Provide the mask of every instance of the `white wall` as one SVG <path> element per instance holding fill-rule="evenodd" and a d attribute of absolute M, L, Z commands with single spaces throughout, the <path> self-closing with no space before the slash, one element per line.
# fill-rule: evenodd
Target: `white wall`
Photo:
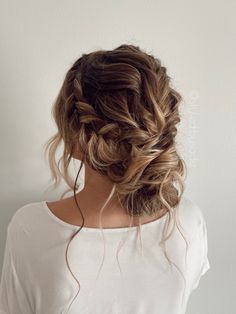
<path fill-rule="evenodd" d="M 203 210 L 208 227 L 210 271 L 202 279 L 198 290 L 193 293 L 189 302 L 188 314 L 211 314 L 234 313 L 236 306 L 235 297 L 233 297 L 236 282 L 235 269 L 236 256 L 235 245 L 236 199 L 235 195 L 236 181 L 236 139 L 235 134 L 236 128 L 235 55 L 236 23 L 234 18 L 236 6 L 234 1 L 154 1 L 106 0 L 94 1 L 63 1 L 55 0 L 39 1 L 25 0 L 19 1 L 1 0 L 0 26 L 1 50 L 0 94 L 1 106 L 1 196 L 0 213 L 1 259 L 3 254 L 7 224 L 16 209 L 27 203 L 44 199 L 54 199 L 61 193 L 45 191 L 49 184 L 49 166 L 44 162 L 42 145 L 55 130 L 50 114 L 51 105 L 60 87 L 65 74 L 71 64 L 83 53 L 98 49 L 112 49 L 123 43 L 129 43 L 137 45 L 160 58 L 167 67 L 175 85 L 183 95 L 182 120 L 179 130 L 180 147 L 189 167 L 186 192 Z"/>

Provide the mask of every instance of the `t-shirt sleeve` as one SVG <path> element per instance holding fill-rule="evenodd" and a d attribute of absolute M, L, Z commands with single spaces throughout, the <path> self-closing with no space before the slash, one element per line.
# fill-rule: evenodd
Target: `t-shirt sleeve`
<path fill-rule="evenodd" d="M 193 262 L 194 275 L 193 278 L 191 285 L 191 290 L 192 290 L 196 289 L 199 285 L 200 280 L 203 275 L 210 269 L 210 264 L 208 256 L 208 243 L 207 228 L 205 219 L 201 210 L 199 210 L 199 218 L 198 225 L 199 229 L 197 229 L 198 231 L 194 237 L 193 243 L 193 247 L 195 259 Z"/>
<path fill-rule="evenodd" d="M 23 289 L 16 270 L 15 264 L 12 253 L 12 241 L 11 237 L 8 226 L 4 253 L 2 271 L 1 275 L 0 290 L 0 314 L 31 314 L 33 313 L 28 301 L 25 293 Z"/>

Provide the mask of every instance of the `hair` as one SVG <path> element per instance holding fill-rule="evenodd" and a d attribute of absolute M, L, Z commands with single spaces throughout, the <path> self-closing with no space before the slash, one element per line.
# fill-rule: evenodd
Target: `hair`
<path fill-rule="evenodd" d="M 74 190 L 74 199 L 82 217 L 83 223 L 69 241 L 66 251 L 66 260 L 68 265 L 67 254 L 69 243 L 84 226 L 84 218 L 76 198 L 75 192 L 78 187 L 77 180 L 81 169 L 85 161 L 93 169 L 99 173 L 106 176 L 114 183 L 112 190 L 100 212 L 101 214 L 108 202 L 115 193 L 130 217 L 158 214 L 166 209 L 168 217 L 167 224 L 163 229 L 162 239 L 159 243 L 169 263 L 171 263 L 166 253 L 165 242 L 171 235 L 176 224 L 183 237 L 178 225 L 175 208 L 179 205 L 184 189 L 185 164 L 177 151 L 175 139 L 177 132 L 176 126 L 180 121 L 179 107 L 182 97 L 171 85 L 171 80 L 160 60 L 133 45 L 124 44 L 112 50 L 99 50 L 82 55 L 67 72 L 61 88 L 52 108 L 52 114 L 58 130 L 46 143 L 45 153 L 48 152 L 49 164 L 55 188 L 63 177 L 69 187 L 69 191 Z M 81 156 L 80 167 L 74 183 L 70 178 L 68 170 L 71 159 L 78 150 Z M 64 145 L 63 154 L 57 163 L 55 156 L 61 141 Z M 171 218 L 174 223 L 169 234 L 167 233 Z M 59 166 L 62 161 L 62 172 Z M 138 227 L 140 233 L 140 223 Z"/>

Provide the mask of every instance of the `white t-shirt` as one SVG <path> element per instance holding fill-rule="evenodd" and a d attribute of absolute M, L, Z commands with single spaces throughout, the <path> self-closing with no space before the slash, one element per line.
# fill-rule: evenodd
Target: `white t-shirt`
<path fill-rule="evenodd" d="M 103 238 L 101 229 L 85 227 L 74 237 L 69 246 L 68 253 L 68 262 L 72 275 L 67 266 L 65 256 L 67 244 L 70 238 L 79 227 L 65 222 L 53 214 L 48 207 L 46 201 L 30 203 L 19 208 L 14 214 L 8 226 L 0 289 L 0 314 L 138 314 L 184 314 L 191 291 L 198 286 L 200 278 L 210 267 L 207 255 L 207 234 L 206 225 L 202 212 L 199 207 L 184 195 L 177 209 L 179 221 L 186 232 L 184 234 L 189 244 L 185 268 L 186 243 L 176 227 L 172 235 L 166 242 L 167 255 L 174 264 L 171 269 L 159 244 L 162 229 L 167 218 L 167 214 L 157 220 L 141 225 L 141 240 L 137 233 L 138 227 L 131 227 L 103 229 Z M 186 288 L 182 277 L 180 269 L 186 279 Z M 105 240 L 105 254 L 103 259 L 104 242 Z"/>

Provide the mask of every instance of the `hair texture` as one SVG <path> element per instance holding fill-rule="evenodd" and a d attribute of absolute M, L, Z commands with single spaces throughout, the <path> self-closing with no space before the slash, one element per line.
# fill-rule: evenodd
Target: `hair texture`
<path fill-rule="evenodd" d="M 184 176 L 186 168 L 184 162 L 177 152 L 175 140 L 177 132 L 176 125 L 180 122 L 179 105 L 182 99 L 181 95 L 170 85 L 170 78 L 160 60 L 133 45 L 124 44 L 112 50 L 98 50 L 81 56 L 68 71 L 58 95 L 53 105 L 52 112 L 58 131 L 46 142 L 46 150 L 55 188 L 60 182 L 62 176 L 69 187 L 69 191 L 74 190 L 74 198 L 83 220 L 82 224 L 70 240 L 71 241 L 84 226 L 84 218 L 75 195 L 78 176 L 85 160 L 91 168 L 108 177 L 114 184 L 112 190 L 100 212 L 101 215 L 108 202 L 115 193 L 131 218 L 135 216 L 141 217 L 146 215 L 160 214 L 163 210 L 167 211 L 168 219 L 163 231 L 162 239 L 159 243 L 169 263 L 171 263 L 166 253 L 165 242 L 171 235 L 176 224 L 181 234 L 185 239 L 178 225 L 174 209 L 179 205 L 184 189 Z M 73 156 L 79 150 L 81 157 L 80 167 L 74 183 L 69 176 L 68 167 Z M 63 154 L 57 163 L 55 156 L 61 141 L 64 145 Z M 167 233 L 171 219 L 173 223 L 171 231 Z M 66 259 L 68 267 L 67 254 L 69 243 L 66 252 Z M 59 166 L 62 161 L 62 172 Z"/>

